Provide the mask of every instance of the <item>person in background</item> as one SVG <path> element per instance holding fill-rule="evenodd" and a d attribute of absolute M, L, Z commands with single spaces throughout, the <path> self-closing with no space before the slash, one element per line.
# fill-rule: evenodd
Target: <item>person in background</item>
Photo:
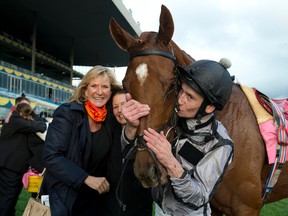
<path fill-rule="evenodd" d="M 43 146 L 44 142 L 36 135 L 38 133 L 30 133 L 28 137 L 28 140 L 29 148 L 31 151 L 33 156 L 31 158 L 28 163 L 31 166 L 36 169 L 37 172 L 41 173 L 43 170 L 42 157 Z M 27 113 L 31 108 L 30 104 L 30 100 L 26 97 L 25 98 L 25 94 L 24 90 L 19 98 L 18 96 L 15 100 L 15 106 L 11 107 L 10 111 L 7 116 L 4 123 L 8 123 L 11 115 L 14 110 L 17 109 L 17 106 L 23 103 L 29 105 L 30 109 L 26 106 L 25 105 L 22 107 L 23 111 L 22 114 L 27 121 L 31 116 L 32 120 L 38 121 L 42 121 L 47 122 L 47 120 L 39 115 L 40 116 L 39 118 L 33 110 L 31 113 Z M 23 107 L 25 107 L 25 112 Z M 45 130 L 44 134 L 47 131 Z M 48 127 L 47 123 L 46 126 Z M 19 114 L 19 109 L 18 112 Z"/>
<path fill-rule="evenodd" d="M 229 60 L 222 59 L 219 63 L 214 61 L 206 60 L 196 61 L 186 68 L 178 66 L 179 74 L 181 81 L 181 88 L 178 94 L 178 102 L 177 113 L 179 117 L 177 125 L 177 137 L 176 142 L 172 146 L 166 138 L 163 131 L 159 133 L 151 128 L 144 130 L 144 139 L 161 164 L 167 171 L 169 178 L 168 182 L 163 187 L 163 194 L 159 197 L 160 187 L 152 188 L 152 194 L 153 198 L 156 203 L 155 216 L 164 215 L 211 215 L 211 211 L 209 201 L 221 180 L 233 156 L 233 143 L 223 125 L 215 119 L 214 110 L 222 110 L 231 95 L 232 87 L 232 80 L 227 69 L 231 64 Z M 123 107 L 122 112 L 127 122 L 125 129 L 126 138 L 122 135 L 123 145 L 129 144 L 129 140 L 133 140 L 139 123 L 139 118 L 148 114 L 150 109 L 148 105 L 143 104 L 131 99 L 131 95 L 127 95 L 127 102 Z"/>
<path fill-rule="evenodd" d="M 33 121 L 33 112 L 30 106 L 30 104 L 26 103 L 28 100 L 26 98 L 24 103 L 18 103 L 9 120 L 9 122 L 4 124 L 1 131 L 0 142 L 0 216 L 11 216 L 15 215 L 15 208 L 18 198 L 23 186 L 22 183 L 22 177 L 24 173 L 28 170 L 29 165 L 29 161 L 33 156 L 33 155 L 29 147 L 29 137 L 37 132 L 44 132 L 46 129 L 46 123 L 42 121 Z"/>
<path fill-rule="evenodd" d="M 38 172 L 40 173 L 42 172 L 44 168 L 42 162 L 42 154 L 44 141 L 40 138 L 37 134 L 42 132 L 38 132 L 34 133 L 29 133 L 28 139 L 28 143 L 30 151 L 32 152 L 32 156 L 30 160 L 29 159 L 28 164 Z M 25 105 L 21 105 L 21 109 L 20 110 L 19 108 L 17 112 L 21 114 L 24 119 L 29 120 L 38 121 L 42 121 L 47 122 L 47 120 L 39 115 L 41 117 L 38 117 L 34 111 L 32 109 L 30 105 L 30 101 L 29 99 L 25 97 L 25 92 L 23 91 L 21 95 L 21 97 L 16 98 L 15 103 L 15 108 L 17 109 L 17 106 L 21 104 L 28 104 L 29 106 Z M 46 129 L 48 129 L 48 123 L 46 123 Z M 46 130 L 43 132 L 45 133 L 48 131 Z M 31 113 L 30 111 L 31 108 Z"/>
<path fill-rule="evenodd" d="M 106 175 L 112 141 L 112 136 L 116 122 L 111 111 L 110 98 L 114 89 L 120 87 L 115 77 L 114 71 L 101 66 L 95 66 L 87 72 L 71 97 L 68 102 L 61 105 L 55 111 L 46 136 L 43 154 L 43 160 L 46 170 L 43 182 L 43 189 L 42 194 L 48 193 L 51 212 L 53 216 L 83 215 L 87 216 L 92 215 L 106 215 L 102 210 L 104 206 L 105 195 L 110 189 L 110 184 L 107 180 Z"/>
<path fill-rule="evenodd" d="M 5 123 L 8 123 L 11 116 L 13 112 L 17 106 L 17 105 L 21 103 L 25 103 L 30 104 L 30 100 L 24 96 L 25 97 L 21 96 L 19 98 L 18 96 L 15 100 L 15 106 L 12 106 L 8 114 L 5 119 Z"/>
<path fill-rule="evenodd" d="M 33 121 L 34 120 L 33 117 L 33 111 L 29 103 L 18 103 L 15 109 L 16 112 L 19 113 L 20 116 L 25 119 L 29 121 Z"/>
<path fill-rule="evenodd" d="M 42 160 L 42 156 L 43 150 L 44 145 L 43 134 L 47 133 L 49 123 L 43 119 L 38 117 L 34 112 L 32 112 L 32 116 L 34 121 L 40 121 L 45 122 L 46 126 L 47 129 L 43 132 L 45 133 L 38 132 L 34 133 L 30 133 L 28 137 L 28 144 L 29 148 L 32 153 L 32 157 L 31 158 L 28 162 L 31 168 L 36 169 L 34 170 L 38 173 L 42 173 L 44 168 L 44 167 Z M 38 194 L 33 194 L 36 195 Z"/>
<path fill-rule="evenodd" d="M 47 117 L 43 111 L 41 111 L 39 115 L 40 119 L 41 119 L 46 122 L 48 122 L 46 118 Z"/>
<path fill-rule="evenodd" d="M 34 173 L 42 173 L 44 169 L 44 167 L 42 161 L 42 154 L 44 142 L 44 141 L 36 134 L 41 132 L 39 132 L 35 132 L 37 133 L 28 133 L 27 142 L 29 149 L 32 154 L 30 158 L 27 162 L 28 166 L 29 166 L 28 170 L 29 172 L 29 169 L 32 169 Z M 22 103 L 18 104 L 15 111 L 19 113 L 21 117 L 29 121 L 33 121 L 35 120 L 32 116 L 37 117 L 29 104 L 25 103 Z M 38 193 L 32 193 L 32 197 L 36 198 Z M 46 127 L 47 125 L 45 132 L 48 128 L 48 124 L 46 122 Z M 41 122 L 41 119 L 37 119 L 40 120 Z"/>
<path fill-rule="evenodd" d="M 22 91 L 21 96 L 22 97 L 26 97 L 25 91 Z"/>
<path fill-rule="evenodd" d="M 127 123 L 122 113 L 122 108 L 126 101 L 126 93 L 121 87 L 113 92 L 112 99 L 112 107 L 113 113 L 118 123 L 114 129 L 113 138 L 113 145 L 111 151 L 111 158 L 108 165 L 108 177 L 110 184 L 110 191 L 107 197 L 107 207 L 106 214 L 116 216 L 152 216 L 152 206 L 153 202 L 150 189 L 146 189 L 142 187 L 142 186 L 134 174 L 133 167 L 134 160 L 132 158 L 125 160 L 126 153 L 130 150 L 130 145 L 125 149 L 125 153 L 122 153 L 121 144 L 121 139 L 122 127 Z M 123 202 L 125 205 L 125 211 L 119 203 L 119 201 Z M 121 180 L 121 175 L 122 171 L 124 173 Z M 120 200 L 117 199 L 116 192 L 118 196 Z M 117 191 L 117 189 L 119 183 L 119 187 Z"/>

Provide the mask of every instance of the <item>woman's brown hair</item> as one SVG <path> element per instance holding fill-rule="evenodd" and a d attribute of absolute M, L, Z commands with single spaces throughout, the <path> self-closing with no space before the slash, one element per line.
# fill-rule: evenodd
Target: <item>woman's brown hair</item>
<path fill-rule="evenodd" d="M 33 121 L 34 120 L 32 116 L 33 115 L 33 111 L 30 105 L 26 103 L 21 103 L 17 105 L 15 109 L 15 111 L 19 113 L 24 119 Z"/>

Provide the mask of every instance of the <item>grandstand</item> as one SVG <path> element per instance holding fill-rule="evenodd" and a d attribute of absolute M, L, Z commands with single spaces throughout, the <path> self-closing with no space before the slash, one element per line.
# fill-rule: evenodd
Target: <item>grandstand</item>
<path fill-rule="evenodd" d="M 28 1 L 16 0 L 2 0 L 0 4 L 1 10 L 0 35 L 0 119 L 4 119 L 10 109 L 14 104 L 14 99 L 19 96 L 24 92 L 29 99 L 31 99 L 33 108 L 39 113 L 43 111 L 50 115 L 61 103 L 66 102 L 73 92 L 75 88 L 72 84 L 73 80 L 82 78 L 83 74 L 73 69 L 74 65 L 87 66 L 101 65 L 109 67 L 118 67 L 127 65 L 129 59 L 127 54 L 118 48 L 109 33 L 109 21 L 112 16 L 132 35 L 139 35 L 141 32 L 139 27 L 132 17 L 130 12 L 123 4 L 121 0 L 89 0 L 85 1 L 71 0 L 56 1 L 58 0 L 42 1 L 32 0 Z"/>

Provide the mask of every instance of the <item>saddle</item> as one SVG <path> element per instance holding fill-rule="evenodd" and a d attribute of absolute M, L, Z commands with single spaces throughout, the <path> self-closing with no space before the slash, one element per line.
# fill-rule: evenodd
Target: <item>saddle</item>
<path fill-rule="evenodd" d="M 287 123 L 288 115 L 288 98 L 280 100 L 272 99 L 256 89 L 241 85 L 242 90 L 246 96 L 252 108 L 258 123 L 259 129 L 263 138 L 265 142 L 268 159 L 269 164 L 273 164 L 275 162 L 277 151 L 277 144 L 282 145 L 288 145 L 288 127 Z"/>
<path fill-rule="evenodd" d="M 252 88 L 255 94 L 258 101 L 266 110 L 268 112 L 272 115 L 273 115 L 274 121 L 276 123 L 277 131 L 276 136 L 277 134 L 277 143 L 281 145 L 288 145 L 288 127 L 287 123 L 288 119 L 288 98 L 279 100 L 273 99 L 269 99 L 266 95 L 254 88 Z"/>
<path fill-rule="evenodd" d="M 252 88 L 259 103 L 264 107 L 266 111 L 272 115 L 273 115 L 273 112 L 269 98 L 269 97 L 264 94 L 256 89 L 257 88 Z"/>
<path fill-rule="evenodd" d="M 275 185 L 276 184 L 282 170 L 282 168 L 288 156 L 288 127 L 287 123 L 288 115 L 288 98 L 280 100 L 271 99 L 261 92 L 254 88 L 250 88 L 241 85 L 241 88 L 245 94 L 253 110 L 257 120 L 259 127 L 261 133 L 266 145 L 266 148 L 269 164 L 272 164 L 268 178 L 265 187 L 263 191 L 262 198 L 263 202 L 265 202 L 270 194 L 271 194 Z"/>

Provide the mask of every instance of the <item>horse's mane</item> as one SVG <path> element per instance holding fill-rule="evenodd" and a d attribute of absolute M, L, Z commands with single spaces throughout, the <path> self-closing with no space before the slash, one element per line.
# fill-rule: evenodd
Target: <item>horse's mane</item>
<path fill-rule="evenodd" d="M 189 54 L 185 51 L 180 48 L 172 39 L 171 42 L 173 49 L 175 53 L 176 59 L 176 64 L 178 65 L 187 66 L 192 63 L 195 62 L 195 59 Z"/>

